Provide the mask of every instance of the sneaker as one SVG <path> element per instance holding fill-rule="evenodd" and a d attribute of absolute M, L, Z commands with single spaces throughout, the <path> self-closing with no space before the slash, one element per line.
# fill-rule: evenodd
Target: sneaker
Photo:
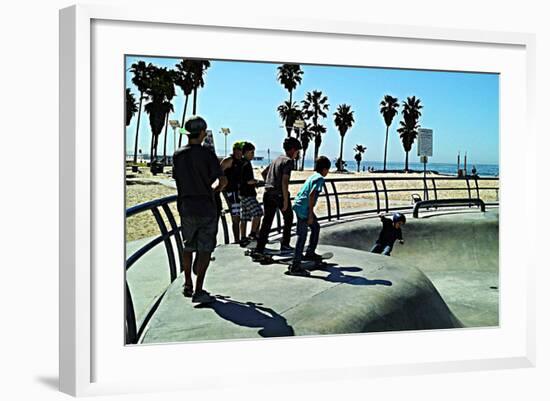
<path fill-rule="evenodd" d="M 293 253 L 295 250 L 296 249 L 289 245 L 281 245 L 280 250 L 281 253 Z"/>
<path fill-rule="evenodd" d="M 193 303 L 204 304 L 211 303 L 216 301 L 216 298 L 212 296 L 206 291 L 205 290 L 201 290 L 192 295 L 192 301 Z"/>
<path fill-rule="evenodd" d="M 193 287 L 191 286 L 184 285 L 182 291 L 183 295 L 188 298 L 193 296 Z"/>
<path fill-rule="evenodd" d="M 314 253 L 306 253 L 303 258 L 303 260 L 310 261 L 320 261 L 323 259 L 321 255 Z"/>
<path fill-rule="evenodd" d="M 249 246 L 250 240 L 249 238 L 244 238 L 242 239 L 241 239 L 239 243 L 240 247 L 244 248 L 245 246 L 246 248 L 248 244 Z"/>
<path fill-rule="evenodd" d="M 288 270 L 288 274 L 292 275 L 301 276 L 310 276 L 310 272 L 304 269 L 303 269 L 301 265 L 291 265 Z"/>

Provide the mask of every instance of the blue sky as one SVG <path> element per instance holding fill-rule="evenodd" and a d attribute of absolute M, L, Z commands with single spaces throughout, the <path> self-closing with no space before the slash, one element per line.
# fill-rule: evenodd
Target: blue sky
<path fill-rule="evenodd" d="M 467 152 L 469 163 L 499 164 L 499 78 L 497 74 L 485 74 L 351 67 L 302 65 L 303 75 L 302 82 L 293 93 L 293 100 L 303 100 L 307 91 L 320 90 L 327 96 L 330 106 L 329 115 L 322 123 L 328 128 L 319 152 L 334 159 L 339 155 L 340 136 L 334 124 L 334 112 L 339 104 L 346 103 L 354 110 L 355 123 L 344 139 L 344 159 L 353 160 L 353 148 L 357 143 L 368 147 L 363 160 L 382 161 L 384 152 L 385 124 L 378 106 L 384 95 L 389 94 L 398 98 L 400 102 L 413 95 L 420 98 L 423 106 L 420 126 L 434 130 L 434 154 L 430 162 L 455 163 L 457 151 Z M 269 148 L 273 152 L 281 151 L 282 138 L 286 135 L 276 109 L 288 98 L 288 93 L 276 79 L 278 64 L 213 60 L 205 78 L 205 87 L 199 90 L 197 112 L 207 120 L 209 127 L 213 131 L 218 155 L 224 154 L 224 139 L 219 128 L 229 127 L 228 148 L 234 140 L 248 140 L 253 142 L 261 156 Z M 388 145 L 388 161 L 402 162 L 406 156 L 397 133 L 400 115 L 395 117 L 390 129 Z M 145 154 L 149 152 L 151 133 L 147 114 L 143 111 L 139 134 L 139 146 Z M 139 60 L 171 68 L 182 59 L 127 56 L 126 69 Z M 181 90 L 177 87 L 177 96 L 173 99 L 174 111 L 169 118 L 181 120 L 184 100 Z M 126 147 L 128 152 L 133 152 L 137 119 L 135 115 L 126 131 Z M 126 73 L 126 84 L 138 99 L 136 87 L 131 83 L 132 73 Z M 168 153 L 173 153 L 173 132 L 169 127 Z M 409 155 L 410 161 L 418 161 L 415 144 Z M 313 146 L 309 147 L 306 159 L 313 158 Z M 191 115 L 192 95 L 190 97 L 187 115 Z M 162 138 L 158 148 L 161 155 L 163 143 Z"/>

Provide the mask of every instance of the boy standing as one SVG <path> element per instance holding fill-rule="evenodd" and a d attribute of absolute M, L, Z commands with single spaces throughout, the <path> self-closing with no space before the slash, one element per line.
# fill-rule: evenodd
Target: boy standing
<path fill-rule="evenodd" d="M 242 157 L 242 147 L 245 142 L 240 141 L 233 143 L 233 149 L 231 155 L 222 160 L 221 164 L 221 168 L 228 181 L 227 185 L 224 189 L 223 193 L 230 211 L 232 222 L 232 229 L 235 243 L 239 243 L 240 239 L 240 204 L 239 189 L 241 177 Z"/>
<path fill-rule="evenodd" d="M 293 220 L 293 212 L 288 188 L 292 169 L 302 147 L 298 139 L 291 137 L 287 137 L 282 145 L 286 154 L 280 156 L 271 162 L 271 163 L 262 173 L 265 183 L 265 190 L 263 198 L 264 214 L 255 252 L 257 254 L 263 254 L 268 238 L 275 214 L 278 208 L 282 213 L 284 225 L 280 248 L 281 252 L 289 252 L 293 250 L 290 246 L 291 231 Z"/>
<path fill-rule="evenodd" d="M 240 224 L 241 234 L 240 244 L 243 248 L 253 240 L 255 241 L 261 217 L 263 214 L 262 208 L 257 200 L 256 186 L 258 182 L 254 177 L 253 168 L 251 162 L 254 157 L 255 151 L 254 144 L 247 142 L 242 146 L 243 163 L 241 169 L 241 178 L 239 191 L 241 199 Z M 248 221 L 252 221 L 250 235 L 247 239 L 246 230 Z"/>
<path fill-rule="evenodd" d="M 318 242 L 320 230 L 320 226 L 314 213 L 314 208 L 317 202 L 318 197 L 321 192 L 325 182 L 324 178 L 328 174 L 331 164 L 330 160 L 324 156 L 320 156 L 315 162 L 315 173 L 310 176 L 303 185 L 295 199 L 295 203 L 293 208 L 297 216 L 297 239 L 295 252 L 293 262 L 289 269 L 289 273 L 295 275 L 303 275 L 308 276 L 309 272 L 301 267 L 301 260 L 308 260 L 317 261 L 321 260 L 321 256 L 315 253 Z M 303 251 L 307 237 L 308 227 L 311 229 L 311 233 L 307 250 L 305 256 L 301 256 Z"/>
<path fill-rule="evenodd" d="M 221 171 L 219 162 L 213 151 L 201 145 L 206 135 L 207 124 L 201 117 L 192 116 L 186 122 L 181 132 L 188 136 L 188 144 L 174 152 L 173 176 L 176 181 L 178 196 L 177 204 L 181 219 L 181 228 L 184 241 L 183 266 L 185 279 L 183 290 L 184 297 L 192 297 L 192 303 L 209 303 L 216 300 L 203 287 L 205 277 L 211 258 L 211 254 L 216 245 L 216 238 L 218 227 L 217 211 L 214 191 L 219 191 L 225 186 L 226 180 Z M 191 272 L 194 254 L 195 254 L 197 280 L 194 289 Z M 216 180 L 220 181 L 214 190 L 212 186 Z"/>
<path fill-rule="evenodd" d="M 400 213 L 396 213 L 393 215 L 391 220 L 386 217 L 384 213 L 380 213 L 379 216 L 383 226 L 378 238 L 375 244 L 371 250 L 372 253 L 382 254 L 388 256 L 390 256 L 395 241 L 398 240 L 402 245 L 404 242 L 402 236 L 401 226 L 406 223 L 406 219 L 404 215 Z"/>

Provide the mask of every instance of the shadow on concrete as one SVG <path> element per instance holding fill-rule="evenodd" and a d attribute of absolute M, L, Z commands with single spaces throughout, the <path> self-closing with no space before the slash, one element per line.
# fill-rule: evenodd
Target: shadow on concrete
<path fill-rule="evenodd" d="M 359 272 L 363 270 L 358 267 L 339 267 L 335 264 L 327 264 L 326 267 L 321 268 L 316 270 L 328 272 L 330 274 L 327 276 L 322 276 L 310 275 L 309 278 L 313 278 L 320 279 L 331 282 L 336 283 L 342 283 L 352 285 L 378 285 L 391 286 L 392 282 L 388 280 L 370 280 L 364 277 L 360 276 L 347 275 L 343 272 Z"/>
<path fill-rule="evenodd" d="M 224 319 L 238 325 L 252 328 L 257 327 L 261 329 L 257 333 L 263 337 L 294 336 L 294 330 L 287 322 L 285 318 L 277 313 L 272 309 L 264 306 L 260 303 L 248 302 L 242 302 L 231 299 L 229 296 L 220 295 L 216 295 L 216 301 L 210 304 L 199 305 L 195 308 L 211 309 Z"/>

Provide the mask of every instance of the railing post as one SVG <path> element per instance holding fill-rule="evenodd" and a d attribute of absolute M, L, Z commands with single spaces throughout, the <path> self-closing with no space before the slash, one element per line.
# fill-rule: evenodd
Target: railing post
<path fill-rule="evenodd" d="M 465 176 L 465 180 L 467 185 L 468 191 L 468 198 L 471 200 L 472 199 L 471 195 L 471 191 L 469 179 L 467 176 Z M 469 207 L 471 207 L 472 206 L 470 202 Z"/>
<path fill-rule="evenodd" d="M 162 205 L 163 210 L 167 217 L 174 235 L 175 240 L 179 258 L 180 272 L 184 271 L 183 270 L 183 252 L 184 250 L 182 238 L 180 230 L 176 222 L 172 212 L 168 204 L 166 203 Z"/>
<path fill-rule="evenodd" d="M 386 213 L 389 212 L 389 203 L 388 194 L 386 186 L 385 180 L 383 177 L 381 180 L 385 196 L 385 208 Z"/>
<path fill-rule="evenodd" d="M 372 181 L 374 188 L 376 196 L 377 208 L 377 212 L 379 215 L 380 211 L 380 200 L 379 193 L 376 181 L 376 179 L 373 179 Z"/>
<path fill-rule="evenodd" d="M 332 219 L 332 215 L 330 198 L 327 185 L 326 184 L 326 180 L 323 187 L 323 188 L 325 195 L 325 199 L 327 206 L 327 211 L 328 221 L 331 221 Z M 332 185 L 333 189 L 334 191 L 334 185 Z"/>
<path fill-rule="evenodd" d="M 338 221 L 340 218 L 340 208 L 338 192 L 336 188 L 335 182 L 331 180 L 331 184 L 333 191 L 334 196 L 336 205 L 336 217 Z M 328 191 L 326 186 L 326 182 L 325 181 L 324 188 L 326 192 L 327 201 L 330 205 L 330 201 Z"/>
<path fill-rule="evenodd" d="M 173 282 L 177 277 L 177 271 L 175 261 L 173 248 L 171 240 L 169 234 L 168 236 L 168 231 L 164 222 L 157 207 L 151 208 L 151 210 L 155 218 L 160 229 L 162 235 L 167 237 L 164 240 L 166 250 L 169 263 L 171 282 Z"/>
<path fill-rule="evenodd" d="M 125 285 L 125 289 L 126 319 L 126 343 L 131 344 L 137 344 L 137 326 L 135 312 L 130 290 L 127 281 Z"/>

